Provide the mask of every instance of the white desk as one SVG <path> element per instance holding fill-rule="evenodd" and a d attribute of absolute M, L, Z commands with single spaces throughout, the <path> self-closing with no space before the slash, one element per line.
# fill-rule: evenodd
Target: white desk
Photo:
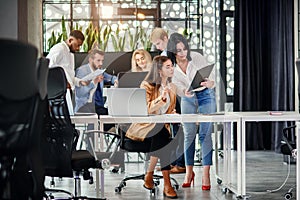
<path fill-rule="evenodd" d="M 240 116 L 232 113 L 225 113 L 227 114 L 218 115 L 220 114 L 212 115 L 186 114 L 158 115 L 153 116 L 137 117 L 116 117 L 104 115 L 100 117 L 100 130 L 104 130 L 103 129 L 104 124 L 119 123 L 173 123 L 196 122 L 220 122 L 224 123 L 224 132 L 223 136 L 224 140 L 224 167 L 223 171 L 224 176 L 222 181 L 225 186 L 231 186 L 230 178 L 231 176 L 231 170 L 230 166 L 231 158 L 231 143 L 232 127 L 232 123 L 237 123 L 237 128 L 238 133 L 241 130 L 240 125 L 241 119 L 240 121 Z"/>
<path fill-rule="evenodd" d="M 235 112 L 233 113 L 227 113 L 223 115 L 199 115 L 195 114 L 169 115 L 161 115 L 141 117 L 120 117 L 106 116 L 104 115 L 100 117 L 100 130 L 103 130 L 103 124 L 120 123 L 172 123 L 195 122 L 222 122 L 225 124 L 223 137 L 224 141 L 224 169 L 223 185 L 228 188 L 242 198 L 247 197 L 246 192 L 246 122 L 281 121 L 300 121 L 300 114 L 296 112 L 284 112 L 280 115 L 272 115 L 268 112 Z M 237 189 L 234 189 L 231 182 L 231 137 L 232 133 L 231 128 L 233 122 L 237 123 Z M 82 116 L 76 116 L 71 120 L 75 123 L 94 123 L 95 125 L 99 122 L 94 117 Z M 300 167 L 298 163 L 300 159 L 298 154 L 297 159 L 297 183 L 300 183 Z M 101 197 L 104 193 L 104 181 L 103 174 L 101 174 Z M 97 196 L 99 195 L 99 182 L 97 177 L 96 182 Z M 297 137 L 297 149 L 299 149 L 300 137 Z M 297 199 L 300 199 L 299 190 L 297 186 Z M 300 123 L 297 123 L 298 127 L 296 131 L 300 131 Z M 98 187 L 97 185 L 98 180 Z"/>
<path fill-rule="evenodd" d="M 247 197 L 246 192 L 246 122 L 263 122 L 270 121 L 268 122 L 289 121 L 298 121 L 300 120 L 300 116 L 298 112 L 284 112 L 283 111 L 281 115 L 271 115 L 270 112 L 236 112 L 235 114 L 240 116 L 241 118 L 241 130 L 237 132 L 237 172 L 237 190 L 235 193 L 242 198 Z M 297 158 L 297 183 L 299 183 L 299 164 L 298 159 L 299 161 L 299 155 Z M 298 193 L 300 192 L 298 190 L 297 193 L 297 199 L 299 199 L 300 197 Z M 296 144 L 299 145 L 299 143 Z M 299 141 L 299 136 L 298 139 Z"/>

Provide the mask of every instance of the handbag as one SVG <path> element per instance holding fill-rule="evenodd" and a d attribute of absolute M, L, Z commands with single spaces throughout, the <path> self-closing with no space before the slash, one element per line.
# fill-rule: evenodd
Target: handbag
<path fill-rule="evenodd" d="M 150 131 L 155 127 L 155 123 L 132 123 L 126 133 L 125 136 L 133 140 L 138 141 L 144 141 L 144 140 L 147 136 Z"/>

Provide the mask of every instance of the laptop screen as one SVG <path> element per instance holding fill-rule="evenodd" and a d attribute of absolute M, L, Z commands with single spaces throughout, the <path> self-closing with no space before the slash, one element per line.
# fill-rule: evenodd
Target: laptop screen
<path fill-rule="evenodd" d="M 146 76 L 148 72 L 122 72 L 118 73 L 118 88 L 139 88 L 141 83 L 144 79 Z"/>
<path fill-rule="evenodd" d="M 147 104 L 146 97 L 146 93 L 145 89 L 139 88 L 108 88 L 107 91 L 107 99 L 108 111 L 109 115 L 114 116 L 148 116 Z"/>

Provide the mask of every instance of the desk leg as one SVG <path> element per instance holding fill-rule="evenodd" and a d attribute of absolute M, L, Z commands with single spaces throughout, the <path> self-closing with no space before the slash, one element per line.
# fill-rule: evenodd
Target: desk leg
<path fill-rule="evenodd" d="M 300 191 L 299 187 L 300 181 L 300 157 L 299 153 L 300 147 L 300 134 L 299 136 L 300 130 L 300 122 L 297 122 L 296 125 L 297 125 L 296 129 L 297 147 L 297 153 L 296 168 L 297 166 L 296 173 L 297 174 L 296 177 L 297 177 L 296 182 L 296 196 L 297 200 L 299 200 L 300 198 Z"/>
<path fill-rule="evenodd" d="M 96 169 L 96 196 L 99 197 L 100 195 L 100 198 L 104 198 L 104 170 L 100 169 L 102 170 Z M 99 151 L 98 136 L 98 134 L 95 134 L 95 145 L 97 150 Z M 95 126 L 99 128 L 100 131 L 103 131 L 103 124 L 104 123 L 100 122 L 98 127 L 98 122 L 97 121 L 97 126 Z M 99 175 L 99 171 L 100 173 L 100 178 Z M 99 190 L 100 187 L 100 192 Z M 102 194 L 99 194 L 100 193 Z"/>
<path fill-rule="evenodd" d="M 101 192 L 101 198 L 104 198 L 104 170 L 100 170 L 101 181 L 100 185 L 101 183 L 100 187 L 102 188 L 100 188 Z M 100 131 L 103 131 L 104 130 L 104 126 L 103 122 L 100 121 L 99 126 Z"/>
<path fill-rule="evenodd" d="M 226 122 L 225 125 L 225 131 L 224 142 L 225 142 L 224 146 L 225 152 L 223 153 L 226 153 L 226 158 L 224 154 L 224 156 L 226 164 L 225 171 L 226 169 L 226 182 L 229 187 L 231 184 L 231 168 L 232 170 L 231 163 L 231 124 L 233 123 L 229 122 Z"/>
<path fill-rule="evenodd" d="M 95 150 L 96 152 L 99 151 L 98 135 L 100 134 L 96 133 L 94 135 L 94 140 Z M 94 128 L 95 130 L 99 130 L 99 127 L 98 120 L 94 122 Z"/>
<path fill-rule="evenodd" d="M 100 194 L 99 187 L 100 189 L 99 180 L 99 169 L 94 170 L 96 171 L 96 186 L 95 184 L 96 190 L 96 197 L 98 198 L 100 196 L 99 192 Z M 102 196 L 102 191 L 101 194 Z"/>
<path fill-rule="evenodd" d="M 237 195 L 242 195 L 242 188 L 241 190 L 242 184 L 242 178 L 241 180 L 242 174 L 242 166 L 241 162 L 242 154 L 242 136 L 241 136 L 244 131 L 238 129 L 241 128 L 243 129 L 244 126 L 241 127 L 237 127 Z M 244 123 L 243 121 L 242 123 Z"/>
<path fill-rule="evenodd" d="M 245 121 L 241 119 L 241 122 L 236 126 L 238 126 L 237 131 L 238 129 L 237 136 L 237 170 L 238 172 L 237 177 L 237 181 L 238 195 L 241 195 L 242 198 L 246 197 L 246 126 L 245 128 L 246 123 Z"/>

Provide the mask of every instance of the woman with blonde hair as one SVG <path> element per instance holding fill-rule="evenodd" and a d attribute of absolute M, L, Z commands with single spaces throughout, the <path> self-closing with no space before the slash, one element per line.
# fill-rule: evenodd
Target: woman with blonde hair
<path fill-rule="evenodd" d="M 138 49 L 134 51 L 132 55 L 132 60 L 131 71 L 134 72 L 140 72 L 149 71 L 151 67 L 152 62 L 152 58 L 149 52 L 143 49 Z"/>

